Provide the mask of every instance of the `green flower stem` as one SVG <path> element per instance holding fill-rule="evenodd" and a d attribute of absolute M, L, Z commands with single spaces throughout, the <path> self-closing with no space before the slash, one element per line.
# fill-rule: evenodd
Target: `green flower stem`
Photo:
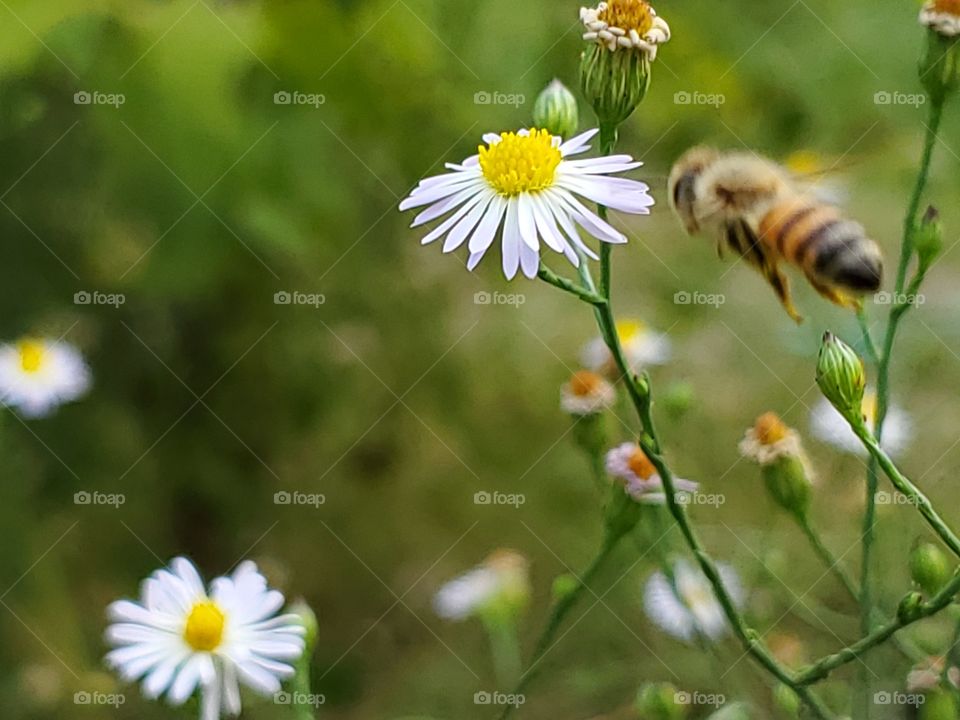
<path fill-rule="evenodd" d="M 877 627 L 871 633 L 849 646 L 816 662 L 798 674 L 795 679 L 801 685 L 806 686 L 823 680 L 834 670 L 859 658 L 869 650 L 885 642 L 901 629 L 921 620 L 936 614 L 950 605 L 960 590 L 960 569 L 949 583 L 935 596 L 928 601 L 919 605 L 909 617 L 896 617 Z"/>
<path fill-rule="evenodd" d="M 960 539 L 938 514 L 930 501 L 906 476 L 901 473 L 887 453 L 883 450 L 874 434 L 872 434 L 863 421 L 850 423 L 852 428 L 884 473 L 890 480 L 897 490 L 910 500 L 911 504 L 915 505 L 930 526 L 950 549 L 960 558 Z"/>
<path fill-rule="evenodd" d="M 797 517 L 798 525 L 810 543 L 814 551 L 827 568 L 840 582 L 854 601 L 858 603 L 860 594 L 853 580 L 834 555 L 825 545 L 807 517 Z"/>
<path fill-rule="evenodd" d="M 570 293 L 593 305 L 605 304 L 606 299 L 596 293 L 554 273 L 541 263 L 538 273 L 538 277 L 542 280 L 560 289 Z"/>
<path fill-rule="evenodd" d="M 546 653 L 553 645 L 555 636 L 567 615 L 607 561 L 623 535 L 613 532 L 608 528 L 600 548 L 588 567 L 579 577 L 576 586 L 569 592 L 561 597 L 555 602 L 547 623 L 538 640 L 529 665 L 514 689 L 513 694 L 518 695 L 524 692 L 538 673 L 541 661 Z M 506 705 L 499 720 L 506 720 L 512 713 L 515 708 L 511 705 Z"/>
<path fill-rule="evenodd" d="M 913 254 L 913 239 L 923 194 L 927 184 L 938 129 L 943 115 L 944 97 L 931 98 L 929 119 L 920 166 L 905 218 L 895 286 L 896 300 L 901 299 L 911 258 Z M 865 634 L 871 630 L 873 609 L 872 592 L 872 554 L 876 520 L 875 497 L 878 485 L 878 461 L 871 456 L 867 471 L 866 494 L 866 507 L 864 516 L 861 569 L 861 632 Z M 873 430 L 878 440 L 881 436 L 889 405 L 889 381 L 894 342 L 899 324 L 911 304 L 894 303 L 891 308 L 884 338 L 882 353 L 878 355 L 875 346 L 873 352 L 878 369 L 876 418 Z M 861 702 L 865 709 L 864 716 L 868 715 L 869 689 L 869 680 L 865 667 L 861 677 L 866 688 Z M 923 278 L 919 272 L 911 286 L 915 292 Z M 868 327 L 863 319 L 864 336 L 869 337 Z"/>
<path fill-rule="evenodd" d="M 489 639 L 496 675 L 501 686 L 506 687 L 515 683 L 520 676 L 522 662 L 515 623 L 500 617 L 483 622 Z"/>
<path fill-rule="evenodd" d="M 315 720 L 313 705 L 306 701 L 311 694 L 310 667 L 310 652 L 305 651 L 295 665 L 295 673 L 291 681 L 291 689 L 294 694 L 294 701 L 291 706 L 293 720 Z M 300 698 L 300 702 L 295 701 Z"/>
<path fill-rule="evenodd" d="M 878 366 L 880 359 L 879 352 L 871 334 L 868 319 L 862 306 L 857 310 L 856 315 L 861 332 L 866 353 L 872 362 Z"/>

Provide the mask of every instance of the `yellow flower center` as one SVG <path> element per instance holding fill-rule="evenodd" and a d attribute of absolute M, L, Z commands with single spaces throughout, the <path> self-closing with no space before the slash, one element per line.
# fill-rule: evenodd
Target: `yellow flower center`
<path fill-rule="evenodd" d="M 575 373 L 571 378 L 569 382 L 570 393 L 578 397 L 587 397 L 592 395 L 598 391 L 602 385 L 604 381 L 598 374 L 586 370 L 582 370 Z"/>
<path fill-rule="evenodd" d="M 627 30 L 635 29 L 641 37 L 652 28 L 654 15 L 650 5 L 644 0 L 609 0 L 605 9 L 598 14 L 598 19 L 612 26 Z"/>
<path fill-rule="evenodd" d="M 632 472 L 642 480 L 647 480 L 656 473 L 656 469 L 649 459 L 642 450 L 641 448 L 637 447 L 628 460 L 628 466 Z"/>
<path fill-rule="evenodd" d="M 503 132 L 499 143 L 479 147 L 479 161 L 485 179 L 503 197 L 514 197 L 520 194 L 541 191 L 554 183 L 556 170 L 562 159 L 561 153 L 553 144 L 553 136 L 545 130 L 534 129 L 525 137 L 512 132 Z"/>
<path fill-rule="evenodd" d="M 632 319 L 620 320 L 616 322 L 616 329 L 619 337 L 622 343 L 628 343 L 634 340 L 647 330 L 642 322 Z"/>
<path fill-rule="evenodd" d="M 183 635 L 184 639 L 190 647 L 199 652 L 209 652 L 214 650 L 221 644 L 225 621 L 225 615 L 214 602 L 209 600 L 204 600 L 195 604 L 191 610 L 187 620 Z"/>
<path fill-rule="evenodd" d="M 960 16 L 960 0 L 934 0 L 933 5 L 935 11 L 943 13 L 951 14 L 956 16 Z"/>
<path fill-rule="evenodd" d="M 754 429 L 757 440 L 762 444 L 768 446 L 775 444 L 786 438 L 789 433 L 789 429 L 774 412 L 768 412 L 757 418 Z"/>
<path fill-rule="evenodd" d="M 38 372 L 42 368 L 46 354 L 45 346 L 40 342 L 32 340 L 24 340 L 18 343 L 17 347 L 19 354 L 20 364 L 23 371 L 30 374 Z"/>

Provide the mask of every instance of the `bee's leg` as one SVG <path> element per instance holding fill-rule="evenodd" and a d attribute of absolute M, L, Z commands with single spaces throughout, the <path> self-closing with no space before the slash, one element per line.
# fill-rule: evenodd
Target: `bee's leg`
<path fill-rule="evenodd" d="M 856 311 L 862 310 L 862 302 L 859 298 L 832 287 L 813 277 L 809 274 L 805 274 L 809 281 L 816 291 L 831 302 L 839 306 Z"/>
<path fill-rule="evenodd" d="M 776 263 L 768 263 L 763 266 L 763 274 L 773 288 L 785 310 L 795 322 L 799 324 L 803 322 L 803 317 L 799 314 L 794 305 L 791 296 L 788 278 L 782 273 Z"/>

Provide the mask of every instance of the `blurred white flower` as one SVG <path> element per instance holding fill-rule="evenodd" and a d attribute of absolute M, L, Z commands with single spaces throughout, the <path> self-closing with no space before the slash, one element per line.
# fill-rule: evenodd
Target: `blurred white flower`
<path fill-rule="evenodd" d="M 793 429 L 789 427 L 773 412 L 767 412 L 757 418 L 755 425 L 747 430 L 738 447 L 741 454 L 762 466 L 769 465 L 783 457 L 797 457 L 802 459 L 806 466 L 807 462 L 799 434 Z"/>
<path fill-rule="evenodd" d="M 449 620 L 460 621 L 490 611 L 502 610 L 508 613 L 521 609 L 529 598 L 530 590 L 527 559 L 512 550 L 496 550 L 480 565 L 460 576 L 444 584 L 434 596 L 433 607 L 439 617 Z"/>
<path fill-rule="evenodd" d="M 651 365 L 663 365 L 669 361 L 672 349 L 669 338 L 665 334 L 657 333 L 638 320 L 630 318 L 617 321 L 616 328 L 626 360 L 636 373 Z M 581 363 L 588 369 L 615 377 L 618 373 L 612 356 L 602 337 L 598 336 L 587 343 L 581 351 Z"/>
<path fill-rule="evenodd" d="M 730 629 L 725 616 L 709 582 L 698 567 L 683 558 L 674 562 L 672 566 L 673 581 L 662 571 L 655 572 L 646 582 L 644 592 L 644 607 L 647 615 L 658 627 L 671 636 L 689 643 L 705 638 L 715 642 L 729 633 Z M 733 568 L 724 564 L 717 564 L 722 583 L 739 609 L 746 597 L 739 577 Z"/>
<path fill-rule="evenodd" d="M 920 12 L 919 21 L 922 25 L 926 26 L 947 37 L 954 37 L 960 34 L 960 0 L 928 0 L 923 6 Z"/>
<path fill-rule="evenodd" d="M 586 370 L 582 370 L 573 374 L 569 381 L 561 387 L 561 408 L 566 412 L 572 415 L 579 416 L 595 414 L 613 406 L 616 401 L 616 391 L 612 384 L 596 373 Z"/>
<path fill-rule="evenodd" d="M 414 219 L 413 228 L 452 212 L 450 216 L 422 239 L 424 245 L 445 236 L 443 252 L 452 252 L 468 241 L 468 269 L 474 269 L 496 238 L 502 225 L 502 269 L 509 280 L 520 270 L 529 278 L 535 278 L 539 267 L 541 243 L 555 252 L 564 254 L 574 266 L 579 266 L 579 252 L 596 260 L 596 254 L 581 240 L 577 225 L 604 243 L 626 243 L 626 238 L 575 196 L 624 212 L 648 215 L 654 202 L 645 183 L 606 175 L 635 169 L 642 165 L 627 154 L 576 160 L 566 159 L 589 150 L 587 143 L 598 131 L 592 129 L 565 142 L 542 129 L 522 129 L 517 132 L 485 133 L 479 153 L 464 160 L 462 164 L 446 164 L 453 172 L 423 180 L 400 205 L 400 210 L 429 205 Z"/>
<path fill-rule="evenodd" d="M 0 344 L 0 402 L 16 408 L 26 417 L 44 417 L 59 405 L 76 399 L 84 394 L 90 386 L 90 372 L 80 353 L 67 342 L 44 339 L 24 338 L 14 344 Z"/>
<path fill-rule="evenodd" d="M 662 481 L 655 467 L 637 443 L 628 441 L 608 451 L 605 460 L 606 472 L 624 484 L 626 490 L 636 501 L 647 504 L 663 505 L 667 502 Z M 680 478 L 674 478 L 673 482 L 678 493 L 695 493 L 699 487 L 698 483 Z"/>
<path fill-rule="evenodd" d="M 811 411 L 811 432 L 817 438 L 839 449 L 865 458 L 868 453 L 847 422 L 828 400 L 822 398 Z M 912 424 L 909 414 L 895 406 L 890 406 L 885 420 L 881 445 L 890 455 L 899 455 L 909 446 L 912 435 Z M 868 427 L 872 428 L 876 414 L 876 394 L 869 390 L 865 393 L 862 408 Z"/>
<path fill-rule="evenodd" d="M 216 720 L 222 715 L 238 715 L 241 709 L 239 681 L 261 695 L 269 696 L 281 690 L 281 681 L 294 675 L 292 664 L 303 654 L 305 629 L 295 615 L 275 615 L 285 602 L 282 593 L 271 589 L 252 561 L 241 563 L 231 576 L 214 579 L 208 594 L 196 569 L 186 558 L 175 558 L 167 569 L 158 570 L 143 582 L 140 603 L 124 600 L 112 603 L 107 610 L 112 623 L 106 630 L 106 641 L 116 648 L 107 655 L 106 660 L 127 682 L 143 678 L 143 693 L 152 700 L 166 693 L 169 703 L 180 706 L 200 687 L 200 720 Z"/>
<path fill-rule="evenodd" d="M 605 46 L 610 51 L 621 49 L 637 49 L 644 53 L 650 61 L 655 60 L 659 44 L 669 41 L 671 34 L 669 26 L 645 0 L 611 0 L 601 3 L 595 8 L 580 8 L 580 19 L 584 26 L 583 39 Z"/>

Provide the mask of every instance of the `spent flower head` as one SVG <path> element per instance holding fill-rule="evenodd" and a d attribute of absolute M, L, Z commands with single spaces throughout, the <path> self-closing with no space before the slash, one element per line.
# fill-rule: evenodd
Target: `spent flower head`
<path fill-rule="evenodd" d="M 598 130 L 591 130 L 565 141 L 543 129 L 522 129 L 516 132 L 486 133 L 477 153 L 458 164 L 446 164 L 452 172 L 422 180 L 400 206 L 400 210 L 429 206 L 414 218 L 413 228 L 446 215 L 449 216 L 421 240 L 423 245 L 444 237 L 443 252 L 453 252 L 466 242 L 469 252 L 467 268 L 473 270 L 497 238 L 501 239 L 503 273 L 510 280 L 521 270 L 529 279 L 537 276 L 542 245 L 564 256 L 577 267 L 583 254 L 597 260 L 597 256 L 582 240 L 577 226 L 604 243 L 625 244 L 627 238 L 585 205 L 577 196 L 613 209 L 633 214 L 648 214 L 654 202 L 645 183 L 609 175 L 635 169 L 642 165 L 627 154 L 585 159 L 569 159 L 590 149 L 588 143 Z"/>
<path fill-rule="evenodd" d="M 645 0 L 610 0 L 592 8 L 581 8 L 580 17 L 584 27 L 584 39 L 590 43 L 581 56 L 580 75 L 582 92 L 592 106 L 602 126 L 614 128 L 630 116 L 646 95 L 651 80 L 651 64 L 656 58 L 658 46 L 670 40 L 670 30 L 667 24 Z"/>
<path fill-rule="evenodd" d="M 512 620 L 524 610 L 530 599 L 529 563 L 525 557 L 514 551 L 506 549 L 500 549 L 493 552 L 478 566 L 443 585 L 434 596 L 433 605 L 435 612 L 444 619 L 458 621 L 473 617 L 478 617 L 487 621 Z"/>
<path fill-rule="evenodd" d="M 810 505 L 813 474 L 798 433 L 784 423 L 775 413 L 767 412 L 757 418 L 754 426 L 748 429 L 739 446 L 741 454 L 759 464 L 766 487 L 774 501 L 784 509 L 800 518 L 805 517 Z"/>
<path fill-rule="evenodd" d="M 276 615 L 285 603 L 283 595 L 269 586 L 252 561 L 242 562 L 230 576 L 218 577 L 206 588 L 194 565 L 183 557 L 174 559 L 168 568 L 158 570 L 143 582 L 140 601 L 120 600 L 109 605 L 108 615 L 112 623 L 106 630 L 106 641 L 115 647 L 105 659 L 127 681 L 143 679 L 143 693 L 152 700 L 166 693 L 169 703 L 180 706 L 199 688 L 201 720 L 217 720 L 222 715 L 239 715 L 241 708 L 238 681 L 267 697 L 281 690 L 281 681 L 294 675 L 294 664 L 304 652 L 306 630 L 297 614 Z"/>
<path fill-rule="evenodd" d="M 580 416 L 597 414 L 613 406 L 617 398 L 616 391 L 612 384 L 602 376 L 589 370 L 581 370 L 574 373 L 569 380 L 561 389 L 561 408 L 570 415 Z"/>
<path fill-rule="evenodd" d="M 655 467 L 641 447 L 636 442 L 627 442 L 608 450 L 605 459 L 605 467 L 608 474 L 623 485 L 628 494 L 637 502 L 645 504 L 662 505 L 667 502 L 663 482 Z M 680 478 L 674 478 L 674 486 L 678 493 L 695 493 L 699 487 L 698 483 Z"/>
<path fill-rule="evenodd" d="M 951 38 L 960 35 L 960 0 L 929 0 L 923 4 L 919 17 L 919 22 L 939 34 Z"/>

